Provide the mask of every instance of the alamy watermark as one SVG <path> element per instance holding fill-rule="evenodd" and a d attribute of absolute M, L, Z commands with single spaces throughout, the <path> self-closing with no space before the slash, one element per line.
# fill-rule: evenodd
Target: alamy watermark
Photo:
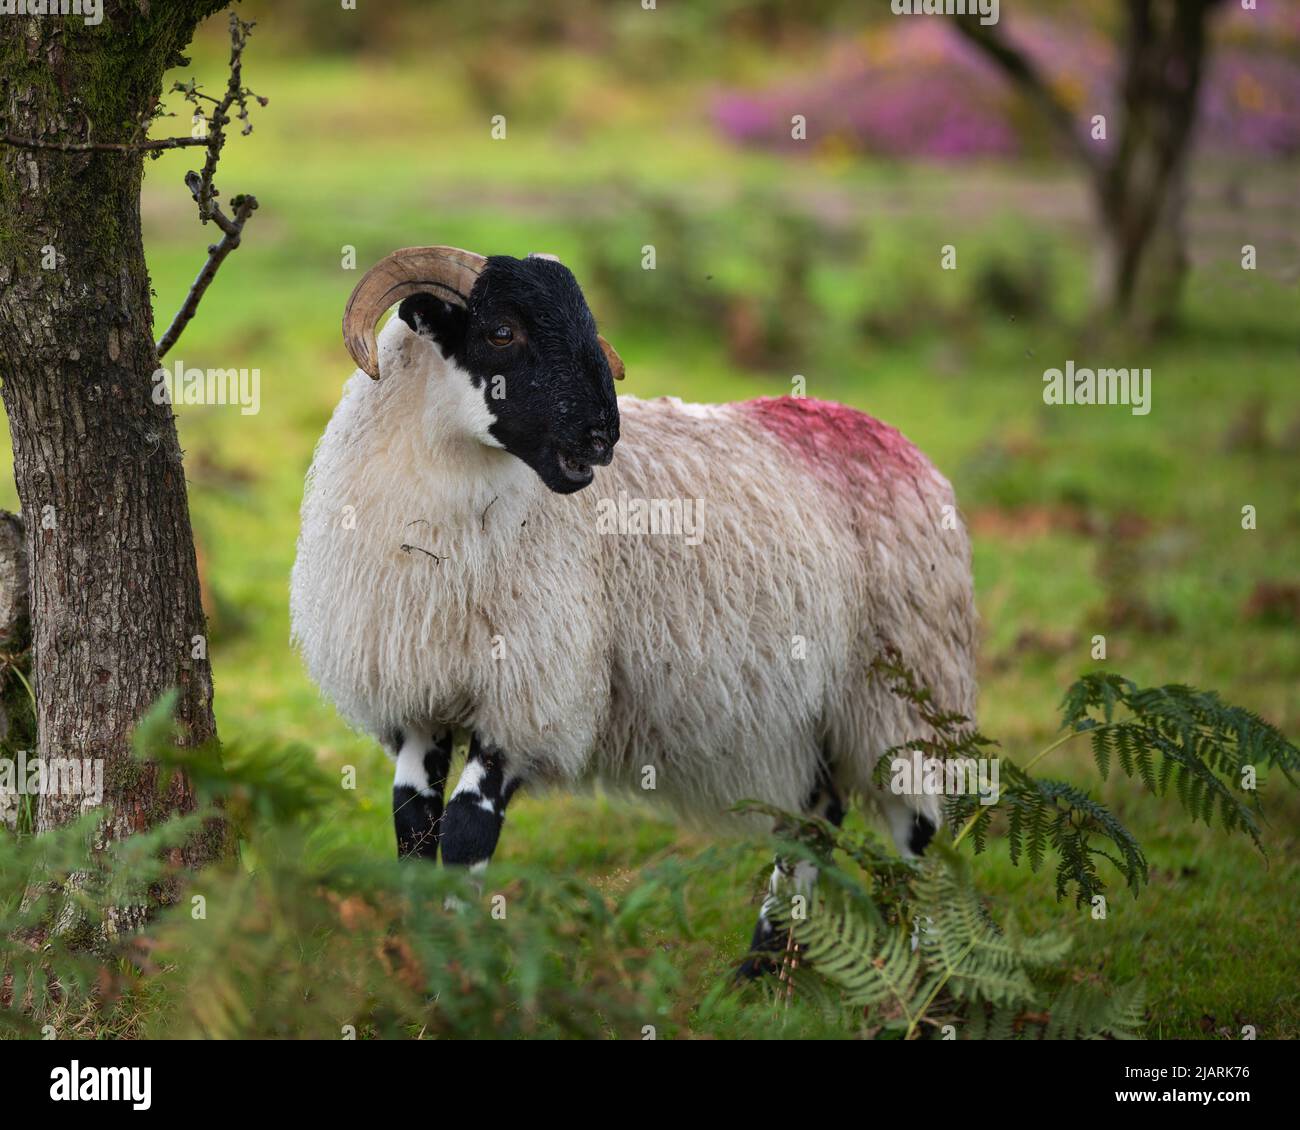
<path fill-rule="evenodd" d="M 103 803 L 104 789 L 104 759 L 55 757 L 41 758 L 24 751 L 17 751 L 17 758 L 0 758 L 0 794 L 41 796 L 52 795 L 73 797 L 80 796 L 83 800 L 97 806 Z"/>
<path fill-rule="evenodd" d="M 1000 758 L 950 758 L 924 757 L 920 751 L 913 751 L 910 757 L 897 756 L 892 759 L 890 789 L 896 795 L 956 796 L 965 795 L 979 795 L 981 805 L 994 805 L 1000 797 Z"/>
<path fill-rule="evenodd" d="M 256 415 L 260 410 L 260 369 L 209 369 L 187 368 L 178 360 L 171 369 L 161 367 L 154 371 L 152 397 L 155 404 L 238 405 L 242 415 Z"/>
<path fill-rule="evenodd" d="M 145 1111 L 151 1108 L 151 1067 L 118 1067 L 81 1065 L 79 1060 L 73 1058 L 68 1065 L 51 1069 L 49 1095 L 51 1101 L 86 1101 L 130 1103 L 134 1110 Z"/>
<path fill-rule="evenodd" d="M 87 26 L 98 26 L 103 21 L 103 0 L 0 0 L 0 15 L 64 16 L 73 15 L 82 16 Z"/>
<path fill-rule="evenodd" d="M 623 490 L 619 490 L 617 498 L 601 498 L 597 503 L 597 533 L 602 534 L 669 536 L 681 537 L 688 546 L 698 546 L 703 539 L 703 498 L 650 499 L 631 497 Z"/>
<path fill-rule="evenodd" d="M 992 25 L 998 23 L 999 13 L 999 0 L 891 0 L 891 12 L 896 15 L 941 15 L 954 16 L 979 15 L 981 25 Z"/>
<path fill-rule="evenodd" d="M 1047 369 L 1043 375 L 1043 402 L 1050 405 L 1129 405 L 1133 415 L 1147 415 L 1151 407 L 1151 369 L 1107 368 L 1099 369 L 1077 368 L 1072 360 L 1067 360 L 1064 370 L 1057 368 Z"/>

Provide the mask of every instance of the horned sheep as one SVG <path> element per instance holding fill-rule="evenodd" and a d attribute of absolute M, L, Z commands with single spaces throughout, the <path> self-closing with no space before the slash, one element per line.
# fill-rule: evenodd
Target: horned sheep
<path fill-rule="evenodd" d="M 940 821 L 937 797 L 895 795 L 872 784 L 880 753 L 919 734 L 916 714 L 867 670 L 885 640 L 895 645 L 944 706 L 974 716 L 976 630 L 969 543 L 948 481 L 898 431 L 854 409 L 809 398 L 781 397 L 712 406 L 614 395 L 623 362 L 601 336 L 573 273 L 549 256 L 486 258 L 450 247 L 396 251 L 370 270 L 356 287 L 344 315 L 344 338 L 357 366 L 315 452 L 308 479 L 291 591 L 292 632 L 312 677 L 350 722 L 382 743 L 395 760 L 394 811 L 399 853 L 453 865 L 486 865 L 513 792 L 591 783 L 651 797 L 712 826 L 743 798 L 839 821 L 849 798 L 873 798 L 905 855 L 921 852 Z M 469 760 L 443 807 L 456 728 L 470 733 Z M 401 304 L 376 340 L 380 316 Z M 755 948 L 771 943 L 761 918 Z"/>

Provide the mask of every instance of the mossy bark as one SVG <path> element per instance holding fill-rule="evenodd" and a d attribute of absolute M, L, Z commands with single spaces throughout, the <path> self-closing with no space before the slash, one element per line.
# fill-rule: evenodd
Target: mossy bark
<path fill-rule="evenodd" d="M 156 367 L 150 285 L 141 237 L 140 200 L 143 156 L 122 152 L 74 153 L 0 145 L 0 373 L 13 444 L 17 490 L 25 520 L 39 754 L 105 760 L 105 840 L 120 838 L 194 804 L 188 784 L 179 775 L 164 792 L 152 767 L 132 766 L 128 736 L 140 715 L 170 687 L 179 689 L 178 715 L 187 742 L 197 744 L 215 738 L 209 660 L 195 657 L 195 637 L 206 637 L 181 453 L 171 408 L 152 399 Z M 225 6 L 226 0 L 106 0 L 102 25 L 88 27 L 80 17 L 5 17 L 0 24 L 0 132 L 41 140 L 127 142 L 160 96 L 164 71 L 185 61 L 180 54 L 201 19 Z M 37 828 L 47 830 L 80 815 L 81 797 L 43 796 Z M 219 837 L 206 837 L 180 852 L 178 862 L 198 866 L 219 850 Z"/>

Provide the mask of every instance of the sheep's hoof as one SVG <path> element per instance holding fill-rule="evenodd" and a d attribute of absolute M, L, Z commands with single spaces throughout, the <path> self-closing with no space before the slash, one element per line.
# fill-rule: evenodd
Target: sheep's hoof
<path fill-rule="evenodd" d="M 761 977 L 780 974 L 789 962 L 793 952 L 797 954 L 798 947 L 794 945 L 792 935 L 788 932 L 784 935 L 775 934 L 766 919 L 761 918 L 751 942 L 749 954 L 736 970 L 736 981 L 754 981 Z"/>
<path fill-rule="evenodd" d="M 790 940 L 787 934 L 777 934 L 765 913 L 761 911 L 750 943 L 748 955 L 736 971 L 736 981 L 752 981 L 766 975 L 779 973 Z"/>
<path fill-rule="evenodd" d="M 735 976 L 736 982 L 745 982 L 757 980 L 761 977 L 777 974 L 780 968 L 779 960 L 770 953 L 760 953 L 751 953 L 736 969 Z"/>

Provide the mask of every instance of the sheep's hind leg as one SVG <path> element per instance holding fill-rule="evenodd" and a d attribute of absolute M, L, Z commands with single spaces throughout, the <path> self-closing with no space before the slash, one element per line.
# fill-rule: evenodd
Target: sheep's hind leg
<path fill-rule="evenodd" d="M 444 791 L 452 754 L 453 734 L 449 729 L 437 736 L 416 727 L 407 727 L 395 733 L 393 743 L 396 753 L 393 793 L 393 813 L 399 859 L 416 858 L 434 861 L 437 855 L 443 810 Z"/>
<path fill-rule="evenodd" d="M 485 868 L 497 845 L 506 807 L 522 779 L 512 772 L 504 754 L 481 743 L 474 736 L 464 770 L 447 804 L 442 827 L 442 848 L 444 865 L 465 866 L 476 871 Z"/>
<path fill-rule="evenodd" d="M 917 859 L 921 857 L 941 822 L 941 811 L 937 797 L 926 796 L 909 798 L 883 789 L 880 794 L 880 806 L 900 854 L 909 859 Z"/>
<path fill-rule="evenodd" d="M 737 972 L 739 977 L 752 979 L 777 970 L 781 954 L 787 947 L 787 937 L 776 930 L 772 920 L 773 913 L 780 900 L 801 896 L 810 902 L 818 876 L 818 868 L 808 860 L 800 860 L 792 864 L 778 854 L 769 884 L 769 891 L 762 904 L 747 958 L 741 964 Z M 843 804 L 828 775 L 823 775 L 807 803 L 806 812 L 826 820 L 837 828 L 841 825 L 844 817 Z"/>

